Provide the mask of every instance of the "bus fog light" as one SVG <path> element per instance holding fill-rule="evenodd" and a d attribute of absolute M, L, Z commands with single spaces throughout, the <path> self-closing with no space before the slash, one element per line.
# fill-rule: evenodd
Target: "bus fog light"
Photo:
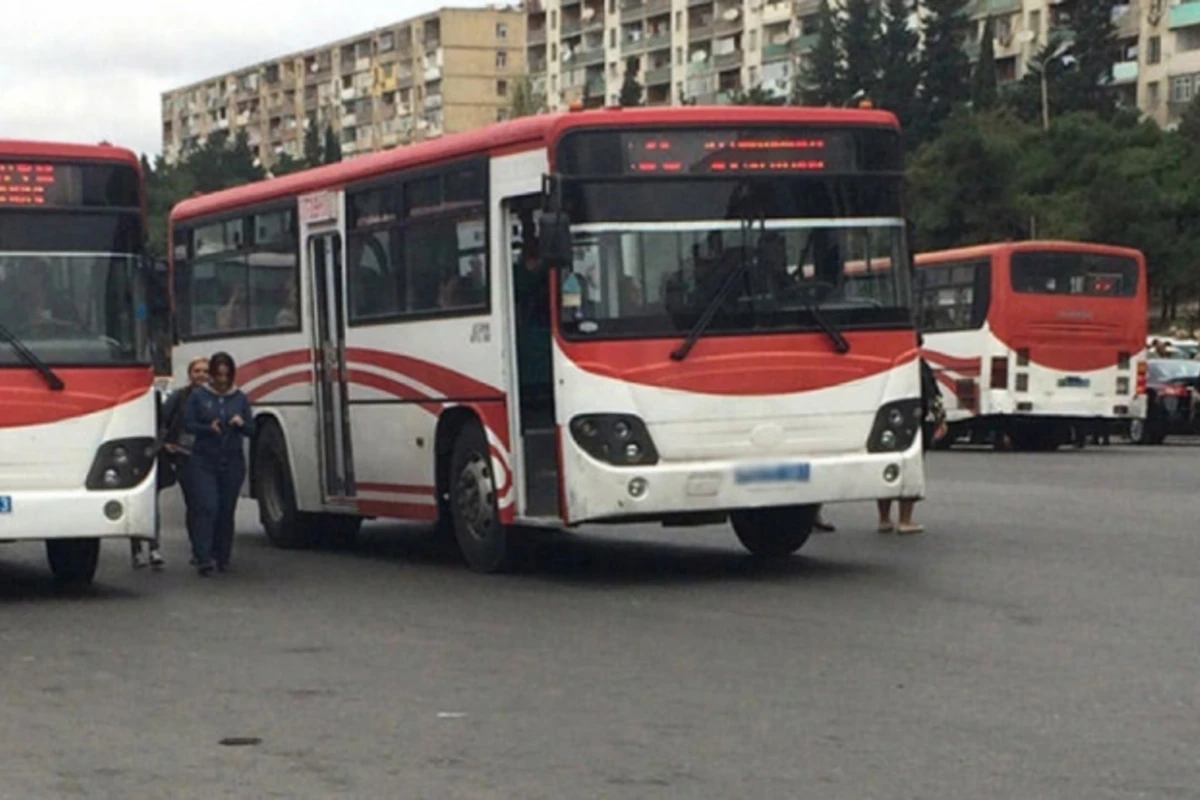
<path fill-rule="evenodd" d="M 648 490 L 648 481 L 642 478 L 633 478 L 628 485 L 628 492 L 630 496 L 636 499 L 644 497 Z"/>
<path fill-rule="evenodd" d="M 900 409 L 894 407 L 889 414 L 889 424 L 894 428 L 898 428 L 902 426 L 904 422 L 904 416 Z"/>
<path fill-rule="evenodd" d="M 886 483 L 894 483 L 899 479 L 901 470 L 899 465 L 895 464 L 888 464 L 883 471 L 883 476 Z"/>
<path fill-rule="evenodd" d="M 894 448 L 896 443 L 896 435 L 890 430 L 884 430 L 880 437 L 880 442 L 884 449 L 888 449 L 889 450 Z"/>
<path fill-rule="evenodd" d="M 628 443 L 625 448 L 625 454 L 627 459 L 631 461 L 637 460 L 641 455 L 642 451 L 640 446 L 634 442 Z"/>
<path fill-rule="evenodd" d="M 116 469 L 110 468 L 104 471 L 103 476 L 103 482 L 106 488 L 114 488 L 119 486 L 121 482 L 120 474 Z"/>
<path fill-rule="evenodd" d="M 123 503 L 114 500 L 106 503 L 104 507 L 104 513 L 107 518 L 112 521 L 117 521 L 123 516 L 124 512 Z"/>

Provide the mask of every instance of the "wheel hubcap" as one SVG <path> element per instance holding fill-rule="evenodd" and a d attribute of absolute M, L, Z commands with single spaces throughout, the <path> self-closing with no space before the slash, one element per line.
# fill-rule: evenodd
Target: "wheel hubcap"
<path fill-rule="evenodd" d="M 1139 419 L 1135 419 L 1131 421 L 1130 428 L 1130 438 L 1135 441 L 1141 441 L 1143 430 L 1143 422 Z"/>
<path fill-rule="evenodd" d="M 458 478 L 455 496 L 455 502 L 460 522 L 474 539 L 485 540 L 490 536 L 495 518 L 494 507 L 494 492 L 490 465 L 485 457 L 478 453 L 471 453 Z"/>

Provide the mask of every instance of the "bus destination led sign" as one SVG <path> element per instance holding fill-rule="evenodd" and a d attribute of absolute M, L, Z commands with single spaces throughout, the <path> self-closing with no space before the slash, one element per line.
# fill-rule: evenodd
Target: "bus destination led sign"
<path fill-rule="evenodd" d="M 54 203 L 53 190 L 59 180 L 56 166 L 52 164 L 21 162 L 0 162 L 0 206 L 46 206 Z"/>
<path fill-rule="evenodd" d="M 799 137 L 752 139 L 736 137 L 714 137 L 701 140 L 691 137 L 680 138 L 660 135 L 650 138 L 630 137 L 630 171 L 636 173 L 670 173 L 697 172 L 733 174 L 744 173 L 824 171 L 827 167 L 825 138 Z"/>

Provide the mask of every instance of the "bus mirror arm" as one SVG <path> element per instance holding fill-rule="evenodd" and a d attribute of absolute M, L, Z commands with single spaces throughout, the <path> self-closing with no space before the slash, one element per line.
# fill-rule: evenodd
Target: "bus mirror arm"
<path fill-rule="evenodd" d="M 569 216 L 562 211 L 550 211 L 543 214 L 539 224 L 540 252 L 542 264 L 549 269 L 563 269 L 573 264 L 574 252 Z"/>

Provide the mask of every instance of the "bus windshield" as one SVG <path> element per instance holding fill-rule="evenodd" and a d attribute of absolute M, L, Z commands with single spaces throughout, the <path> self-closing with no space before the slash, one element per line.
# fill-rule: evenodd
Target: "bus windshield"
<path fill-rule="evenodd" d="M 131 254 L 106 253 L 0 252 L 0 323 L 40 359 L 51 366 L 89 366 L 146 364 L 148 356 L 145 327 L 146 305 L 140 274 L 140 258 Z M 0 344 L 0 366 L 25 365 L 23 359 L 12 347 Z"/>
<path fill-rule="evenodd" d="M 693 180 L 578 184 L 568 193 L 575 252 L 573 268 L 560 277 L 560 326 L 567 337 L 601 338 L 607 336 L 676 336 L 691 331 L 732 272 L 741 272 L 707 329 L 707 334 L 817 330 L 814 307 L 836 328 L 911 326 L 911 301 L 904 226 L 897 181 L 883 178 L 773 177 L 739 181 Z"/>
<path fill-rule="evenodd" d="M 1022 293 L 1107 297 L 1132 297 L 1136 295 L 1138 284 L 1138 265 L 1134 258 L 1099 253 L 1055 251 L 1015 252 L 1011 257 L 1011 284 L 1014 291 Z"/>

